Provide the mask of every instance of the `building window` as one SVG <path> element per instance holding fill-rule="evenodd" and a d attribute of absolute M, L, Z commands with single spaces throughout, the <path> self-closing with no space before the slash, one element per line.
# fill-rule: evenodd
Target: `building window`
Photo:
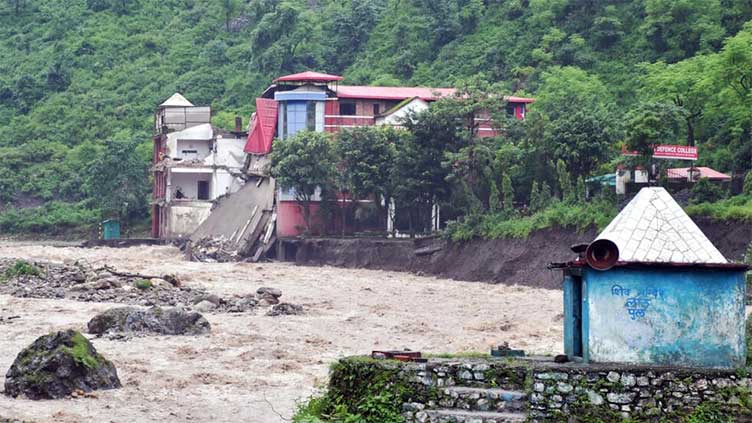
<path fill-rule="evenodd" d="M 506 109 L 506 111 L 507 115 L 514 116 L 515 116 L 515 105 L 513 104 L 507 104 Z"/>
<path fill-rule="evenodd" d="M 314 101 L 307 101 L 307 112 L 306 129 L 310 131 L 315 131 L 316 127 L 316 105 Z"/>
<path fill-rule="evenodd" d="M 376 116 L 380 114 L 380 104 L 374 104 L 373 107 L 373 115 Z"/>
<path fill-rule="evenodd" d="M 184 160 L 197 160 L 198 158 L 198 151 L 196 150 L 182 150 L 181 153 L 181 158 Z"/>
<path fill-rule="evenodd" d="M 210 199 L 209 190 L 209 181 L 198 181 L 197 184 L 197 199 L 200 200 L 208 200 Z"/>
<path fill-rule="evenodd" d="M 339 114 L 345 116 L 352 116 L 356 115 L 356 104 L 353 102 L 340 102 L 339 107 Z"/>
<path fill-rule="evenodd" d="M 289 101 L 287 104 L 287 111 L 286 116 L 287 120 L 286 125 L 286 131 L 285 138 L 294 136 L 299 131 L 307 129 L 307 101 Z"/>

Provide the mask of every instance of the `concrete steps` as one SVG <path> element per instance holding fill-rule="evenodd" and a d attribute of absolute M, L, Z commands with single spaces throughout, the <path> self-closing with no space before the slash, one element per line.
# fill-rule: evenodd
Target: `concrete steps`
<path fill-rule="evenodd" d="M 525 412 L 527 408 L 527 396 L 524 392 L 514 391 L 496 388 L 480 388 L 470 387 L 454 386 L 443 388 L 441 391 L 437 402 L 439 406 L 448 409 L 454 409 L 487 412 L 489 411 L 500 412 Z"/>
<path fill-rule="evenodd" d="M 434 410 L 425 410 L 425 420 L 415 419 L 418 421 L 429 423 L 514 423 L 525 422 L 527 417 L 525 413 L 509 413 L 481 411 L 472 411 L 452 409 L 438 409 Z"/>
<path fill-rule="evenodd" d="M 450 386 L 441 388 L 436 399 L 429 402 L 426 406 L 419 404 L 405 404 L 406 421 L 413 423 L 494 423 L 523 422 L 527 421 L 528 400 L 527 395 L 523 392 L 498 388 L 488 388 L 461 386 Z"/>

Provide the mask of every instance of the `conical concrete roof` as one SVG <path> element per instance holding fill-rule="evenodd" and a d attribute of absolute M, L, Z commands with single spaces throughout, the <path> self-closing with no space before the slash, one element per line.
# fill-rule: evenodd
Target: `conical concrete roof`
<path fill-rule="evenodd" d="M 728 263 L 724 257 L 664 188 L 658 187 L 649 187 L 642 189 L 603 231 L 596 239 L 606 239 L 615 243 L 619 249 L 619 261 L 626 262 L 681 263 Z"/>
<path fill-rule="evenodd" d="M 187 100 L 184 96 L 179 93 L 172 94 L 173 95 L 160 105 L 160 107 L 190 107 L 195 106 L 191 102 Z"/>

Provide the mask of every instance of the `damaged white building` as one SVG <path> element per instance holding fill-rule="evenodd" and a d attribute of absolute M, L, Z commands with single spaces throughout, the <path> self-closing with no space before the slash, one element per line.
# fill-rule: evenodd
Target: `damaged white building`
<path fill-rule="evenodd" d="M 245 159 L 244 149 L 248 133 L 242 130 L 240 120 L 236 119 L 235 131 L 224 131 L 211 126 L 211 107 L 195 106 L 180 94 L 176 93 L 159 106 L 155 114 L 154 157 L 154 167 L 152 236 L 156 238 L 180 238 L 188 236 L 208 217 L 215 202 L 221 196 L 235 192 L 245 184 L 242 169 Z"/>

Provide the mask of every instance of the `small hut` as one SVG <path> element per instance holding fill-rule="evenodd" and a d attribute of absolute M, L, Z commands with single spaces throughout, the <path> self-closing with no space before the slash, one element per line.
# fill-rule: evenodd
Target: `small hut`
<path fill-rule="evenodd" d="M 564 341 L 565 353 L 571 360 L 598 363 L 619 363 L 729 368 L 743 366 L 746 358 L 745 331 L 745 265 L 729 263 L 664 188 L 657 187 L 643 188 L 596 239 L 586 247 L 572 248 L 580 254 L 577 259 L 561 266 L 564 272 Z"/>

